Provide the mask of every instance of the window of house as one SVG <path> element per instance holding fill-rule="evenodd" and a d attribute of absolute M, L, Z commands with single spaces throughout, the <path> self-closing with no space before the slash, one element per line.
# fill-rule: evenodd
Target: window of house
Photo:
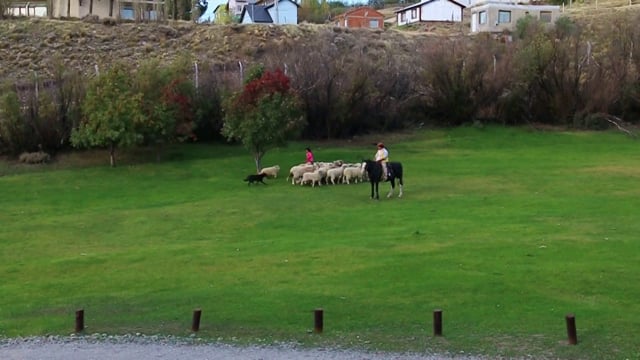
<path fill-rule="evenodd" d="M 134 20 L 134 16 L 135 16 L 134 10 L 132 6 L 128 4 L 124 5 L 123 5 L 120 11 L 120 18 L 126 20 Z"/>
<path fill-rule="evenodd" d="M 499 10 L 498 13 L 498 23 L 510 23 L 511 21 L 511 11 L 501 10 Z"/>
<path fill-rule="evenodd" d="M 411 17 L 412 19 L 416 19 L 417 17 L 417 9 L 412 9 L 411 12 Z"/>
<path fill-rule="evenodd" d="M 487 22 L 487 12 L 485 11 L 480 11 L 478 14 L 478 20 L 479 24 L 486 24 Z"/>
<path fill-rule="evenodd" d="M 369 19 L 369 27 L 372 28 L 378 28 L 379 26 L 379 20 L 375 19 L 371 19 L 370 21 Z"/>
<path fill-rule="evenodd" d="M 400 17 L 402 22 L 406 22 L 406 13 L 402 12 Z"/>
<path fill-rule="evenodd" d="M 551 11 L 541 11 L 540 14 L 540 21 L 544 23 L 551 23 L 552 19 L 552 15 Z"/>

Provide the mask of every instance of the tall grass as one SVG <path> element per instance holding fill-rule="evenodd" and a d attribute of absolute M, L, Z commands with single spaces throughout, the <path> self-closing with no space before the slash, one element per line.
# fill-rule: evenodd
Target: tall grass
<path fill-rule="evenodd" d="M 251 157 L 242 148 L 216 145 L 185 145 L 172 149 L 164 162 L 122 162 L 113 170 L 105 164 L 76 166 L 63 162 L 29 170 L 3 165 L 0 180 L 0 295 L 0 336 L 13 336 L 72 333 L 74 310 L 85 308 L 86 333 L 133 333 L 189 335 L 192 309 L 202 308 L 201 338 L 244 343 L 292 341 L 311 346 L 329 345 L 401 351 L 469 353 L 511 357 L 603 359 L 638 358 L 640 252 L 638 220 L 640 164 L 638 142 L 618 133 L 542 132 L 505 128 L 463 128 L 425 132 L 385 139 L 393 161 L 402 161 L 405 168 L 405 198 L 370 200 L 368 184 L 310 187 L 293 186 L 284 180 L 288 167 L 303 161 L 305 144 L 295 144 L 267 153 L 264 165 L 280 164 L 281 176 L 265 185 L 248 185 L 240 180 L 254 171 Z M 358 161 L 376 151 L 369 145 L 312 143 L 317 160 Z M 575 313 L 579 345 L 568 346 L 564 316 Z M 314 308 L 325 309 L 325 332 L 321 335 L 312 333 Z M 443 309 L 443 337 L 432 337 L 432 310 Z"/>

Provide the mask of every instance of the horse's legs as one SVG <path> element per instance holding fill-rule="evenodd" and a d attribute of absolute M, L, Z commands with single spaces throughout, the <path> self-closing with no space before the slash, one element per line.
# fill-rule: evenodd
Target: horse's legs
<path fill-rule="evenodd" d="M 372 182 L 371 185 L 371 198 L 374 199 L 378 200 L 379 198 L 379 183 L 377 182 Z M 374 188 L 375 190 L 375 195 L 374 192 Z"/>
<path fill-rule="evenodd" d="M 403 183 L 402 178 L 399 178 L 399 193 L 398 197 L 402 197 L 403 195 Z"/>
<path fill-rule="evenodd" d="M 390 180 L 390 185 L 391 185 L 388 195 L 387 193 L 387 198 L 389 198 L 393 195 L 395 186 L 395 179 L 392 177 Z"/>

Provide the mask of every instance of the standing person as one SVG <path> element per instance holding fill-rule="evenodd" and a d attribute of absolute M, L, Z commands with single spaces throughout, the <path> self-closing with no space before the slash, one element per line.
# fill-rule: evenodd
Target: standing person
<path fill-rule="evenodd" d="M 313 164 L 314 162 L 314 157 L 312 152 L 310 148 L 308 146 L 306 149 L 306 163 L 309 164 Z"/>
<path fill-rule="evenodd" d="M 389 153 L 385 146 L 382 142 L 381 142 L 377 144 L 377 149 L 378 149 L 375 155 L 375 161 L 381 164 L 383 173 L 383 178 L 381 180 L 386 181 L 389 176 L 388 174 L 387 165 Z"/>

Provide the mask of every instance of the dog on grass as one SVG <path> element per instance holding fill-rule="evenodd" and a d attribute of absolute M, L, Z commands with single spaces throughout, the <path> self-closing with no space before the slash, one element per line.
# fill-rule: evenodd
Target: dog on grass
<path fill-rule="evenodd" d="M 261 173 L 259 174 L 255 174 L 249 175 L 243 180 L 246 182 L 248 182 L 248 186 L 249 185 L 253 183 L 261 183 L 265 185 L 267 184 L 262 180 L 268 175 Z"/>

